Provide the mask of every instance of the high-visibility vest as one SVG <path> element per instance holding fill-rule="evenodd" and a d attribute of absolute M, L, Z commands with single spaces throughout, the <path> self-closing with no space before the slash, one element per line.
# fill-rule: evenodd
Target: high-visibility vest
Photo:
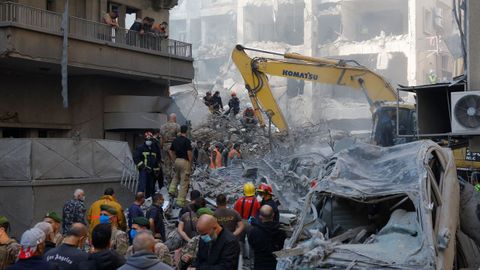
<path fill-rule="evenodd" d="M 212 150 L 211 159 L 210 168 L 215 169 L 221 167 L 222 167 L 222 156 L 220 152 L 219 152 L 217 148 L 215 148 L 213 152 Z"/>
<path fill-rule="evenodd" d="M 239 158 L 241 158 L 241 156 L 239 152 L 235 149 L 233 149 L 229 152 L 228 157 L 229 159 L 233 159 L 234 157 Z"/>

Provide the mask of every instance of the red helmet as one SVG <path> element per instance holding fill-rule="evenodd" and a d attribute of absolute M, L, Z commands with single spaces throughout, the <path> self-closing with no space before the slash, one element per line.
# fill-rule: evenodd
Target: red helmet
<path fill-rule="evenodd" d="M 144 135 L 145 139 L 152 139 L 153 137 L 153 133 L 149 131 L 145 132 Z"/>
<path fill-rule="evenodd" d="M 235 91 L 232 91 L 231 94 L 232 97 L 236 97 L 237 95 Z"/>
<path fill-rule="evenodd" d="M 257 190 L 257 192 L 259 192 L 267 194 L 272 195 L 273 191 L 271 186 L 267 184 L 263 183 L 261 183 Z"/>

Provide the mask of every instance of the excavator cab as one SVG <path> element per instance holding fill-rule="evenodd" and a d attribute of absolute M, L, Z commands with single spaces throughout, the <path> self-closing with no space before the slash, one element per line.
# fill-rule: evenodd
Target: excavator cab
<path fill-rule="evenodd" d="M 416 133 L 416 110 L 411 106 L 399 106 L 397 115 L 397 106 L 384 105 L 386 106 L 381 106 L 376 109 L 373 114 L 372 142 L 377 145 L 386 147 L 413 141 L 413 137 Z M 398 119 L 398 125 L 396 124 Z"/>

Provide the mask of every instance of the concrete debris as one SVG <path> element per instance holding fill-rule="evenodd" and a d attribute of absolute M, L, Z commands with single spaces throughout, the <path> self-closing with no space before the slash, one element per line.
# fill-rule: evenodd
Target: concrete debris
<path fill-rule="evenodd" d="M 277 269 L 310 269 L 314 268 L 345 269 L 389 268 L 393 265 L 398 269 L 438 268 L 446 268 L 455 252 L 464 252 L 460 265 L 467 265 L 478 260 L 470 254 L 480 251 L 476 248 L 478 218 L 472 219 L 473 212 L 459 215 L 459 188 L 451 152 L 430 141 L 421 141 L 385 148 L 362 143 L 368 140 L 366 136 L 330 130 L 323 124 L 291 129 L 289 135 L 273 135 L 270 142 L 266 132 L 257 126 L 246 130 L 237 119 L 211 115 L 207 123 L 192 132 L 194 138 L 204 141 L 226 142 L 232 139 L 242 144 L 243 159 L 234 161 L 229 166 L 213 170 L 205 166 L 196 168 L 192 176 L 193 188 L 202 191 L 210 204 L 215 205 L 215 198 L 219 193 L 227 194 L 230 205 L 243 195 L 243 184 L 251 181 L 257 186 L 263 182 L 272 185 L 274 197 L 279 203 L 280 221 L 288 236 L 283 250 L 276 253 L 279 261 Z M 452 242 L 456 237 L 459 216 L 473 221 L 462 227 L 463 251 L 454 251 Z M 478 204 L 475 197 L 461 196 L 466 200 L 461 204 Z M 442 207 L 436 207 L 435 203 L 425 199 L 435 195 L 435 201 L 441 202 Z M 473 187 L 468 186 L 461 191 L 473 194 Z M 431 222 L 432 218 L 440 228 L 437 233 Z M 447 164 L 443 170 L 436 172 L 439 168 L 436 164 Z M 437 254 L 427 247 L 438 245 Z M 434 208 L 437 214 L 431 214 Z"/>

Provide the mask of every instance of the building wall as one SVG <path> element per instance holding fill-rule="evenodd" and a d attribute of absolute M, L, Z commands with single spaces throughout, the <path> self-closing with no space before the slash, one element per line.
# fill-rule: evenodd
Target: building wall
<path fill-rule="evenodd" d="M 0 90 L 0 126 L 22 127 L 35 126 L 39 127 L 52 128 L 66 126 L 70 125 L 72 116 L 69 110 L 62 107 L 62 98 L 60 94 L 61 90 L 59 78 L 36 75 L 24 76 L 26 75 L 2 73 L 0 76 L 1 85 Z M 5 120 L 7 114 L 17 114 L 16 119 L 9 120 Z"/>
<path fill-rule="evenodd" d="M 9 137 L 9 134 L 18 134 L 13 137 L 38 137 L 38 132 L 44 130 L 55 130 L 64 132 L 51 133 L 52 137 L 67 137 L 78 136 L 86 138 L 105 138 L 104 122 L 104 97 L 111 95 L 157 96 L 162 97 L 168 96 L 168 85 L 162 85 L 137 81 L 97 76 L 77 76 L 69 78 L 69 109 L 64 109 L 62 103 L 60 77 L 32 74 L 28 75 L 20 74 L 0 74 L 2 85 L 0 89 L 0 128 L 4 130 L 3 135 L 0 136 Z M 23 131 L 19 133 L 12 133 L 12 129 L 19 129 Z"/>

